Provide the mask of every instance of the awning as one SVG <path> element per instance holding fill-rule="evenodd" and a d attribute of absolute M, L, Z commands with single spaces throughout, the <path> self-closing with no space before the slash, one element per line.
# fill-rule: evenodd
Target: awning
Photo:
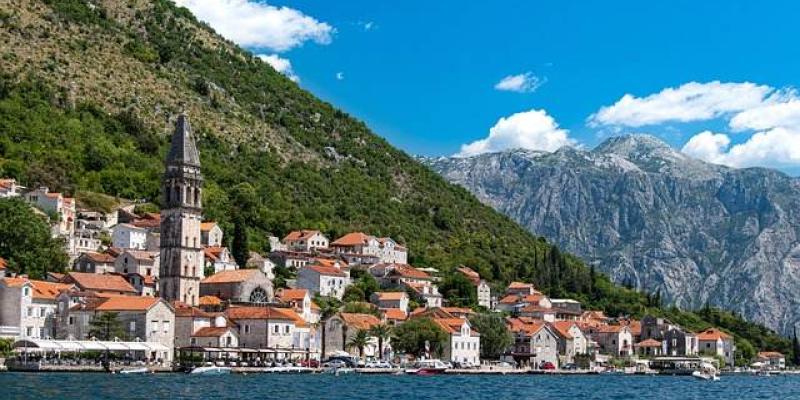
<path fill-rule="evenodd" d="M 103 341 L 87 340 L 83 341 L 67 340 L 52 340 L 28 338 L 16 341 L 12 347 L 18 352 L 46 351 L 63 352 L 106 351 L 118 352 L 137 351 L 168 351 L 169 348 L 160 343 L 154 342 L 134 342 L 112 341 Z"/>

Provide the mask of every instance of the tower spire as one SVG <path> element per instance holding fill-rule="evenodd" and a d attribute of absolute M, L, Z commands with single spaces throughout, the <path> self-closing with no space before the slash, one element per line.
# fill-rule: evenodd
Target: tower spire
<path fill-rule="evenodd" d="M 171 141 L 171 146 L 166 161 L 169 164 L 182 164 L 196 166 L 200 167 L 200 160 L 191 126 L 185 113 L 179 114 L 175 125 L 175 129 Z"/>

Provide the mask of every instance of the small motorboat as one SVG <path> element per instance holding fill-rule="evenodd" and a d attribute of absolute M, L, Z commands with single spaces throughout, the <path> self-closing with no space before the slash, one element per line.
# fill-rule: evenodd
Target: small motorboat
<path fill-rule="evenodd" d="M 692 371 L 692 376 L 699 379 L 705 380 L 716 381 L 720 380 L 716 367 L 712 363 L 702 362 L 700 370 Z"/>
<path fill-rule="evenodd" d="M 149 369 L 145 367 L 140 367 L 142 368 L 134 368 L 124 369 L 117 372 L 120 374 L 144 374 L 153 373 Z"/>
<path fill-rule="evenodd" d="M 189 373 L 194 374 L 217 375 L 223 375 L 232 373 L 232 369 L 228 367 L 210 366 L 206 366 L 204 367 L 198 367 L 194 369 Z"/>
<path fill-rule="evenodd" d="M 435 375 L 444 373 L 448 369 L 447 365 L 440 360 L 436 359 L 426 359 L 417 361 L 413 367 L 405 370 L 405 374 L 426 376 L 429 375 Z"/>

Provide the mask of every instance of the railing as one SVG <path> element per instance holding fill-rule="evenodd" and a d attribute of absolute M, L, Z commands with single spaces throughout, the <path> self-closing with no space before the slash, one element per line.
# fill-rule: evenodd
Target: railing
<path fill-rule="evenodd" d="M 0 326 L 0 337 L 11 337 L 15 338 L 20 336 L 21 332 L 20 328 L 19 327 L 11 326 Z"/>

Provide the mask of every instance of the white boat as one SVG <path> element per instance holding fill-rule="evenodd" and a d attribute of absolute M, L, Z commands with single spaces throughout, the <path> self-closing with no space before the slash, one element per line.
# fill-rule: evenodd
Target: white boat
<path fill-rule="evenodd" d="M 405 374 L 420 375 L 432 375 L 444 373 L 448 369 L 446 364 L 440 360 L 436 359 L 426 359 L 422 360 L 418 360 L 413 367 L 405 370 Z"/>
<path fill-rule="evenodd" d="M 121 374 L 143 374 L 152 373 L 149 369 L 145 367 L 140 367 L 142 368 L 132 368 L 120 370 L 118 373 Z"/>
<path fill-rule="evenodd" d="M 701 369 L 693 372 L 692 375 L 693 377 L 704 380 L 716 381 L 720 380 L 716 367 L 712 363 L 703 362 L 701 365 Z"/>
<path fill-rule="evenodd" d="M 229 374 L 232 372 L 232 369 L 228 367 L 210 366 L 204 367 L 198 367 L 192 370 L 191 373 L 192 374 L 220 375 Z"/>

